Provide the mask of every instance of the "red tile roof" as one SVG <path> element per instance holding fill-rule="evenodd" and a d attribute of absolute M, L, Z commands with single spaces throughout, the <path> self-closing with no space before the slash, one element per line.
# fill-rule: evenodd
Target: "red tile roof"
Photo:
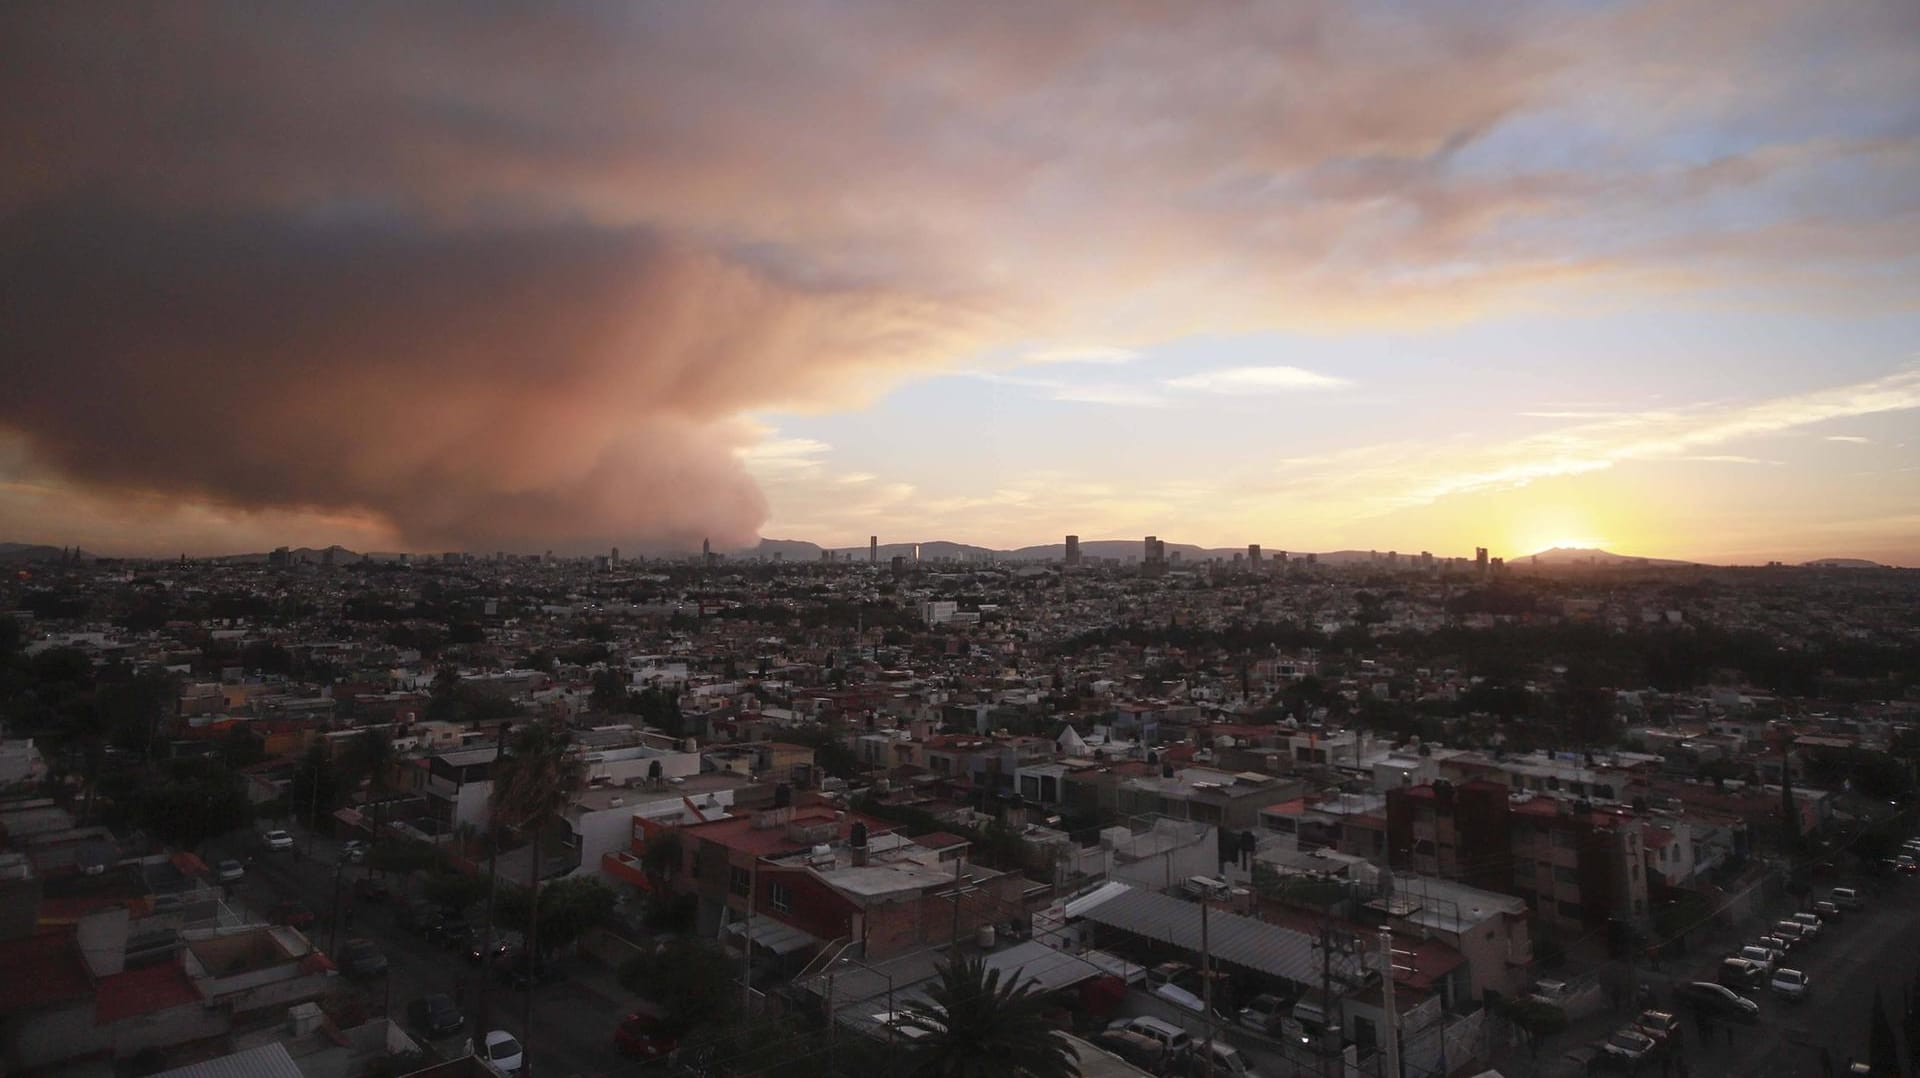
<path fill-rule="evenodd" d="M 39 1007 L 88 997 L 93 989 L 92 981 L 83 963 L 71 927 L 41 930 L 34 935 L 0 943 L 0 970 L 6 970 L 6 976 L 0 978 L 0 1015 L 9 1015 Z"/>
<path fill-rule="evenodd" d="M 96 1025 L 102 1025 L 199 1001 L 201 996 L 178 963 L 166 962 L 101 978 L 96 991 Z"/>

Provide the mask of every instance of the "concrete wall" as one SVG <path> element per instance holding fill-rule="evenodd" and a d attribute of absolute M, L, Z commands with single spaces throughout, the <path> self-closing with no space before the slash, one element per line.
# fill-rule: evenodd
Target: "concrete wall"
<path fill-rule="evenodd" d="M 96 911 L 80 919 L 76 927 L 76 940 L 91 974 L 96 978 L 119 973 L 124 969 L 126 949 L 129 932 L 129 915 L 126 907 L 116 907 L 111 909 Z"/>
<path fill-rule="evenodd" d="M 125 1058 L 151 1047 L 164 1047 L 223 1035 L 228 1032 L 231 1024 L 228 1010 L 221 1008 L 210 1008 L 198 1002 L 127 1018 L 103 1030 L 116 1058 Z"/>

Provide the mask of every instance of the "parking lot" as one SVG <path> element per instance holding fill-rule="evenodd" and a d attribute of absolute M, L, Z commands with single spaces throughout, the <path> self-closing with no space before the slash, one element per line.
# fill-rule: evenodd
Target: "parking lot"
<path fill-rule="evenodd" d="M 1659 1007 L 1675 1010 L 1683 1022 L 1679 1043 L 1688 1075 L 1751 1078 L 1825 1078 L 1829 1060 L 1839 1074 L 1849 1060 L 1866 1059 L 1871 1010 L 1877 990 L 1882 995 L 1897 1032 L 1906 993 L 1920 960 L 1920 878 L 1904 875 L 1874 880 L 1844 879 L 1826 881 L 1800 905 L 1776 908 L 1775 914 L 1788 913 L 1824 896 L 1832 885 L 1859 886 L 1867 905 L 1826 925 L 1816 940 L 1796 947 L 1780 965 L 1805 972 L 1810 986 L 1805 1000 L 1789 1001 L 1764 987 L 1742 993 L 1759 1005 L 1757 1021 L 1751 1024 L 1718 1023 L 1704 1034 L 1688 1006 L 1675 1006 L 1674 984 L 1691 980 L 1714 981 L 1722 957 L 1759 930 L 1725 938 L 1725 947 L 1699 947 L 1685 959 L 1660 970 L 1640 969 L 1638 979 L 1650 985 Z M 1538 1060 L 1511 1065 L 1512 1072 L 1560 1078 L 1583 1073 L 1579 1048 L 1596 1033 L 1584 1029 L 1557 1039 L 1558 1047 Z M 1638 1075 L 1679 1074 L 1678 1060 L 1669 1059 L 1664 1072 L 1657 1054 L 1638 1065 Z M 1633 1008 L 1610 1013 L 1607 1027 L 1625 1026 L 1638 1012 Z"/>

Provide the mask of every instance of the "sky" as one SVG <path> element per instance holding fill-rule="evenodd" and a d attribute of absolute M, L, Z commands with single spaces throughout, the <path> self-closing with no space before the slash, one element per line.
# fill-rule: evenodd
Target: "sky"
<path fill-rule="evenodd" d="M 901 4 L 791 0 L 780 4 L 7 4 L 0 13 L 0 414 L 0 537 L 122 554 L 216 553 L 336 542 L 358 550 L 733 549 L 765 536 L 837 544 L 944 539 L 998 547 L 1151 534 L 1201 545 L 1523 554 L 1558 545 L 1722 562 L 1858 557 L 1920 567 L 1920 7 L 1907 0 L 1423 2 Z"/>

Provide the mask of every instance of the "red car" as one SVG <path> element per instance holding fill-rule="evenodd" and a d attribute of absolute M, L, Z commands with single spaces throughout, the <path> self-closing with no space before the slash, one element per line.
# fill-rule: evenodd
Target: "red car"
<path fill-rule="evenodd" d="M 314 913 L 299 902 L 291 901 L 284 901 L 275 905 L 270 914 L 271 923 L 302 929 L 310 928 L 315 922 L 316 918 Z"/>
<path fill-rule="evenodd" d="M 643 1011 L 630 1014 L 617 1027 L 614 1036 L 615 1045 L 623 1054 L 645 1060 L 665 1059 L 678 1047 L 679 1039 L 677 1034 L 670 1032 L 657 1014 Z"/>

